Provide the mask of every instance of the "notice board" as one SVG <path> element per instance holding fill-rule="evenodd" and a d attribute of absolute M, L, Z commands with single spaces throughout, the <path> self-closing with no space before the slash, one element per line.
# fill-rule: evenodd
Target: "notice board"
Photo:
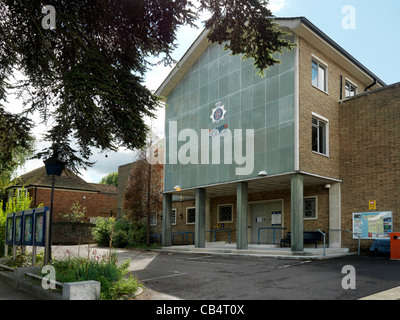
<path fill-rule="evenodd" d="M 358 236 L 361 236 L 361 239 L 369 240 L 374 239 L 390 239 L 390 234 L 393 230 L 393 215 L 392 211 L 386 211 L 382 212 L 373 212 L 357 213 L 353 213 L 353 239 L 358 239 Z"/>

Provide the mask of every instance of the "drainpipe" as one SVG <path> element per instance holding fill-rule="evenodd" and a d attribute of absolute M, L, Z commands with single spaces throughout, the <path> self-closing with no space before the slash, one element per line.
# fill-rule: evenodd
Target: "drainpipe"
<path fill-rule="evenodd" d="M 375 85 L 377 84 L 377 79 L 375 78 L 373 78 L 374 82 L 365 89 L 365 93 L 367 91 Z"/>

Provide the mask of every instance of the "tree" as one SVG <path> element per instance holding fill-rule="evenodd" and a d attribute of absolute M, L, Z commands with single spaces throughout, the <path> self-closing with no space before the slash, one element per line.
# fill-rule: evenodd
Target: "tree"
<path fill-rule="evenodd" d="M 111 173 L 101 179 L 99 183 L 102 184 L 110 185 L 114 185 L 114 186 L 118 187 L 118 172 L 114 172 L 116 173 Z"/>
<path fill-rule="evenodd" d="M 154 111 L 160 106 L 159 99 L 143 85 L 143 78 L 150 65 L 149 58 L 159 57 L 161 63 L 170 65 L 174 62 L 171 55 L 176 46 L 176 37 L 179 27 L 186 25 L 194 26 L 201 11 L 210 11 L 211 17 L 204 25 L 210 30 L 209 39 L 213 42 L 222 43 L 235 54 L 244 54 L 244 58 L 254 58 L 256 66 L 261 72 L 278 61 L 272 58 L 272 54 L 285 48 L 291 49 L 294 45 L 282 39 L 283 33 L 272 20 L 272 12 L 267 8 L 268 0 L 200 0 L 197 9 L 190 0 L 78 0 L 50 0 L 45 3 L 41 0 L 1 0 L 0 8 L 0 101 L 6 97 L 9 78 L 17 68 L 25 77 L 15 87 L 19 89 L 21 96 L 27 96 L 24 102 L 26 113 L 39 112 L 44 121 L 52 118 L 53 125 L 44 138 L 52 143 L 50 147 L 37 154 L 39 158 L 49 157 L 56 151 L 68 164 L 71 169 L 88 166 L 93 147 L 108 151 L 123 147 L 133 150 L 144 146 L 148 129 L 143 118 L 154 116 Z M 46 23 L 48 14 L 55 22 L 54 27 L 44 28 L 42 22 Z M 53 6 L 54 12 L 48 10 L 49 6 Z"/>
<path fill-rule="evenodd" d="M 31 134 L 32 123 L 28 118 L 6 112 L 0 105 L 0 179 L 3 180 L 6 178 L 31 155 L 33 151 L 34 139 Z M 0 89 L 0 97 L 1 95 L 1 87 Z"/>
<path fill-rule="evenodd" d="M 132 221 L 140 221 L 144 219 L 147 224 L 147 245 L 150 245 L 150 224 L 151 216 L 158 214 L 162 207 L 162 193 L 163 169 L 163 165 L 159 164 L 151 165 L 143 158 L 137 161 L 128 178 L 128 185 L 124 195 L 124 200 L 123 207 L 128 212 L 125 219 Z"/>

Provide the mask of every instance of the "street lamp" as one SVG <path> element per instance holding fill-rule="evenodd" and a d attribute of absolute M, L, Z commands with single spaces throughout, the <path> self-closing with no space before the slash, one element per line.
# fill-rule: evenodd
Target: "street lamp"
<path fill-rule="evenodd" d="M 49 220 L 46 224 L 46 236 L 44 264 L 46 265 L 50 262 L 51 258 L 52 231 L 53 204 L 55 180 L 55 176 L 61 176 L 62 173 L 65 167 L 65 162 L 58 159 L 58 152 L 54 150 L 53 156 L 45 161 L 44 162 L 46 169 L 47 175 L 52 176 L 51 202 Z"/>

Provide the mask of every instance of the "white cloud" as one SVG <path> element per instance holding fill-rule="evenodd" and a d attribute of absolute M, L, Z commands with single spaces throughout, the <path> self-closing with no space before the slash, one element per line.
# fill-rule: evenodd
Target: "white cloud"
<path fill-rule="evenodd" d="M 275 14 L 279 12 L 285 5 L 286 4 L 286 0 L 270 0 L 269 3 L 269 9 Z"/>

